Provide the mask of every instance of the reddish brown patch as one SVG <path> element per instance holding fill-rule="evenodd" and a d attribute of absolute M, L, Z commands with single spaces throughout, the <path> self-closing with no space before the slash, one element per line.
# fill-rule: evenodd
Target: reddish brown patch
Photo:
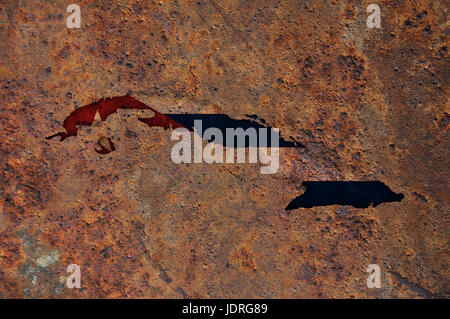
<path fill-rule="evenodd" d="M 184 126 L 166 116 L 134 98 L 134 97 L 128 95 L 124 96 L 102 99 L 98 101 L 82 107 L 73 111 L 64 121 L 63 126 L 65 128 L 65 132 L 60 132 L 45 138 L 50 139 L 60 135 L 60 141 L 62 141 L 68 137 L 77 135 L 78 130 L 77 126 L 86 125 L 90 125 L 93 123 L 97 110 L 102 121 L 105 121 L 111 114 L 116 113 L 118 109 L 135 109 L 139 110 L 146 109 L 153 111 L 156 115 L 152 118 L 137 118 L 142 122 L 152 127 L 163 127 L 164 129 L 184 127 Z M 102 146 L 102 150 L 98 151 L 101 154 L 105 154 L 111 151 L 105 152 L 107 149 Z M 112 150 L 115 150 L 111 140 L 109 142 L 111 146 Z"/>
<path fill-rule="evenodd" d="M 102 137 L 98 140 L 97 144 L 100 146 L 100 149 L 95 149 L 96 152 L 103 155 L 107 154 L 115 150 L 115 148 L 114 144 L 110 138 Z"/>

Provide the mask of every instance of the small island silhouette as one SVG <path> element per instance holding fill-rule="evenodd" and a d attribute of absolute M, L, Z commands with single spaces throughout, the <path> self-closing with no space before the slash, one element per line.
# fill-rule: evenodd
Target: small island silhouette
<path fill-rule="evenodd" d="M 377 181 L 304 181 L 301 185 L 306 187 L 306 191 L 301 195 L 297 197 L 289 203 L 285 209 L 290 210 L 301 208 L 311 208 L 317 206 L 340 205 L 349 205 L 358 208 L 366 208 L 373 204 L 373 207 L 386 202 L 399 202 L 404 198 L 404 194 L 397 194 L 391 191 L 383 182 Z"/>

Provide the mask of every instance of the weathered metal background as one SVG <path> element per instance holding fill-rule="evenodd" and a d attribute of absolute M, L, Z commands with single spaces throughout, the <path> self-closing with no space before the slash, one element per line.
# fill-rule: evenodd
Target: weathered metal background
<path fill-rule="evenodd" d="M 0 153 L 0 297 L 47 297 L 54 298 L 125 297 L 178 298 L 219 297 L 318 298 L 341 297 L 436 297 L 449 295 L 448 247 L 449 231 L 449 116 L 448 89 L 449 75 L 448 44 L 450 32 L 447 1 L 376 1 L 382 9 L 382 29 L 367 29 L 366 22 L 368 1 L 209 1 L 76 1 L 81 7 L 82 29 L 67 29 L 65 21 L 68 1 L 2 0 L 0 4 Z M 225 113 L 237 119 L 253 113 L 307 146 L 304 150 L 281 149 L 279 171 L 276 175 L 261 175 L 257 164 L 175 164 L 170 160 L 170 133 L 118 115 L 61 143 L 44 139 L 61 129 L 62 121 L 74 109 L 104 97 L 129 94 L 161 112 Z M 406 197 L 402 201 L 363 209 L 335 206 L 285 211 L 284 206 L 301 193 L 299 186 L 303 180 L 379 180 Z M 117 150 L 103 157 L 91 149 L 101 132 L 113 135 Z M 373 262 L 381 265 L 382 289 L 367 289 L 365 267 Z M 68 289 L 65 285 L 67 264 L 80 265 L 82 289 Z"/>

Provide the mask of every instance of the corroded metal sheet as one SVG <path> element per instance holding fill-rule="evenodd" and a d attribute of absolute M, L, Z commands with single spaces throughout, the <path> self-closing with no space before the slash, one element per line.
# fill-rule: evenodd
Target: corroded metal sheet
<path fill-rule="evenodd" d="M 67 1 L 3 0 L 0 6 L 0 196 L 0 297 L 5 298 L 309 298 L 428 298 L 449 296 L 448 248 L 449 196 L 449 121 L 448 3 L 444 1 L 377 1 L 381 9 L 381 28 L 367 28 L 369 1 L 187 1 L 77 1 L 81 9 L 81 28 L 67 28 Z M 118 112 L 79 128 L 76 135 L 62 141 L 45 138 L 64 130 L 64 120 L 75 110 L 105 98 L 130 95 L 159 114 L 225 114 L 236 121 L 254 116 L 303 147 L 280 148 L 278 173 L 261 175 L 260 163 L 178 164 L 171 160 L 172 141 L 169 127 L 152 127 L 138 120 L 141 110 Z M 292 200 L 304 192 L 303 181 L 381 181 L 401 199 L 361 208 L 335 203 L 325 206 L 285 208 Z M 381 266 L 381 288 L 368 289 L 366 268 L 370 263 Z M 69 264 L 81 267 L 81 288 L 70 289 L 66 284 Z"/>

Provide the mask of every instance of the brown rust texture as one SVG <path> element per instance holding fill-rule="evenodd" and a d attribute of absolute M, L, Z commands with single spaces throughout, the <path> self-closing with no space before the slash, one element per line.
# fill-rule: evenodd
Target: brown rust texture
<path fill-rule="evenodd" d="M 449 295 L 448 249 L 449 229 L 449 162 L 448 43 L 450 32 L 447 1 L 377 1 L 382 11 L 382 29 L 367 29 L 366 22 L 368 1 L 237 1 L 233 0 L 123 1 L 77 1 L 81 8 L 82 28 L 69 30 L 65 24 L 67 1 L 3 0 L 0 6 L 0 196 L 0 297 L 5 298 L 131 298 L 245 298 L 341 298 L 430 298 Z M 119 113 L 99 125 L 81 128 L 78 136 L 59 142 L 44 138 L 61 130 L 64 118 L 76 108 L 103 98 L 130 94 L 162 113 L 225 113 L 236 119 L 253 113 L 305 145 L 305 149 L 280 149 L 280 172 L 261 176 L 258 164 L 176 164 L 172 162 L 170 132 L 140 123 L 132 116 Z M 301 193 L 300 185 L 303 180 L 379 180 L 406 197 L 402 201 L 361 209 L 337 205 L 285 212 L 284 206 Z M 372 263 L 380 264 L 382 288 L 367 289 L 365 268 Z M 74 263 L 81 267 L 81 290 L 65 287 L 67 265 Z M 116 151 L 103 156 L 93 151 L 93 144 L 103 135 L 112 136 Z"/>

